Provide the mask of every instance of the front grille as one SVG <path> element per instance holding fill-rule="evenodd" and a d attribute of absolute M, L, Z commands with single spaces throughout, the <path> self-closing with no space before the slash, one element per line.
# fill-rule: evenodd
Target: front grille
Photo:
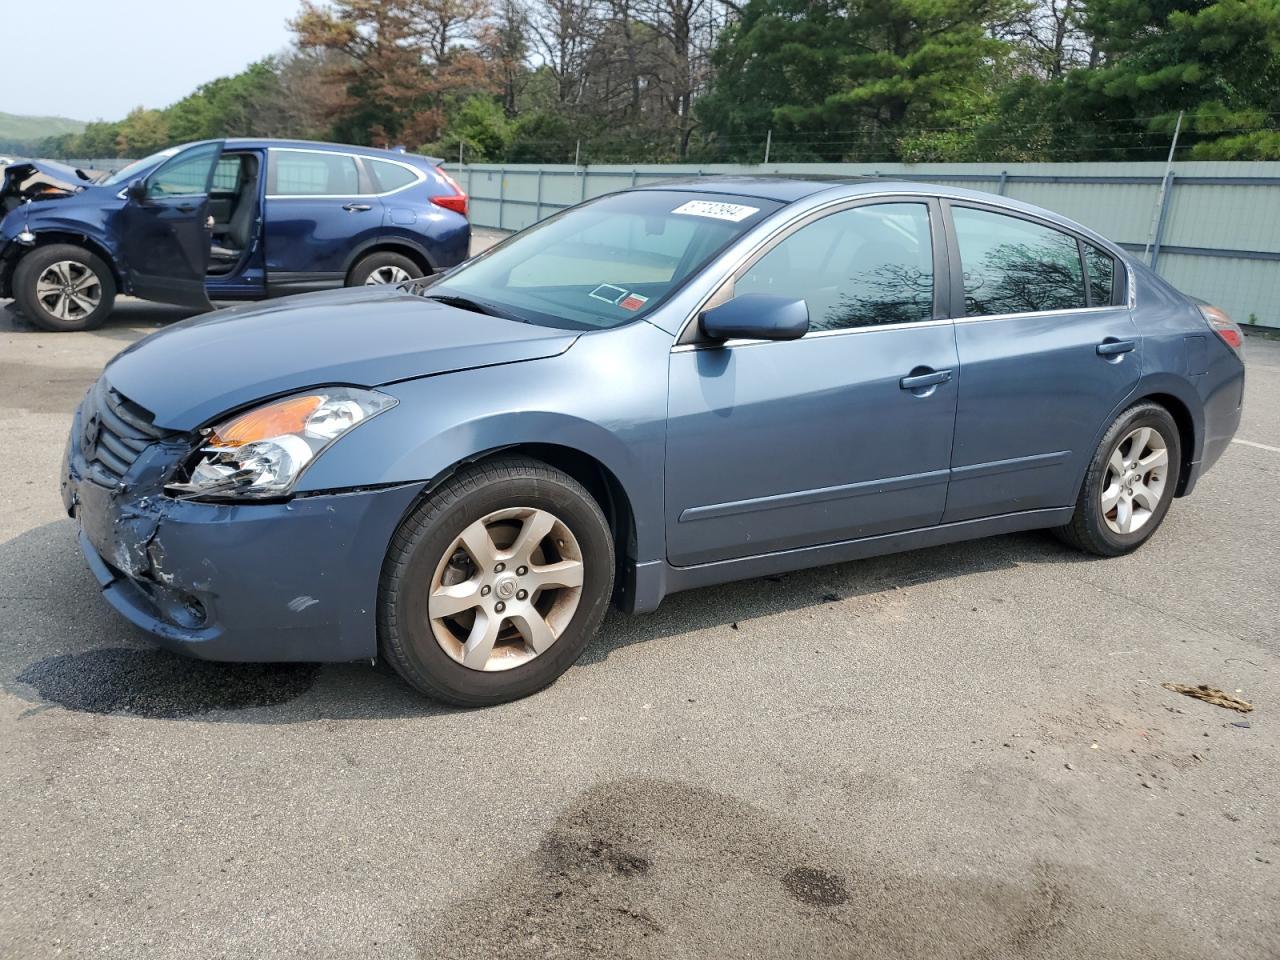
<path fill-rule="evenodd" d="M 88 468 L 88 479 L 102 486 L 113 487 L 119 485 L 140 454 L 152 443 L 171 437 L 173 433 L 154 426 L 154 415 L 109 386 L 104 378 L 98 381 L 85 397 L 81 409 L 79 446 Z"/>

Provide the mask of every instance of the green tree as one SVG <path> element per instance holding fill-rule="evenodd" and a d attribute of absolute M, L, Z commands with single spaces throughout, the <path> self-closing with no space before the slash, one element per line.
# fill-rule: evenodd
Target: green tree
<path fill-rule="evenodd" d="M 167 119 L 162 111 L 137 107 L 119 125 L 116 144 L 118 156 L 140 158 L 168 146 L 170 142 Z"/>
<path fill-rule="evenodd" d="M 1183 130 L 1194 156 L 1204 158 L 1280 158 L 1280 135 L 1274 122 L 1280 109 L 1280 0 L 1089 0 L 1085 25 L 1095 36 L 1102 62 L 1096 69 L 1077 71 L 1067 76 L 1067 94 L 1076 116 L 1120 121 L 1140 117 L 1148 130 L 1162 133 L 1165 144 L 1180 110 L 1186 112 Z M 1143 149 L 1127 144 L 1119 132 L 1109 139 L 1115 153 L 1139 159 L 1159 154 L 1159 143 Z M 1140 138 L 1140 126 L 1128 132 L 1132 140 Z"/>
<path fill-rule="evenodd" d="M 839 0 L 749 0 L 740 22 L 725 33 L 713 59 L 718 73 L 709 92 L 699 104 L 701 116 L 727 156 L 758 156 L 767 130 L 776 132 L 776 159 L 898 159 L 903 137 L 956 124 L 971 125 L 974 112 L 989 100 L 992 69 L 1007 54 L 1009 44 L 993 37 L 985 25 L 1010 15 L 1009 0 L 863 0 L 849 5 Z"/>

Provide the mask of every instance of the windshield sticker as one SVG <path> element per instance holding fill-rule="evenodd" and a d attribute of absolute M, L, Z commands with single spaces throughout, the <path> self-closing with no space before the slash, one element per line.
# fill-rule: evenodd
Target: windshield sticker
<path fill-rule="evenodd" d="M 632 293 L 628 295 L 619 302 L 618 306 L 629 311 L 634 311 L 639 309 L 644 306 L 648 299 L 647 297 Z"/>
<path fill-rule="evenodd" d="M 608 284 L 601 284 L 589 293 L 589 296 L 598 300 L 614 305 L 618 305 L 619 301 L 626 297 L 628 293 L 626 289 Z"/>
<path fill-rule="evenodd" d="M 724 202 L 698 201 L 686 202 L 672 211 L 673 214 L 679 214 L 704 217 L 734 222 L 739 222 L 758 212 L 759 208 L 745 205 Z"/>

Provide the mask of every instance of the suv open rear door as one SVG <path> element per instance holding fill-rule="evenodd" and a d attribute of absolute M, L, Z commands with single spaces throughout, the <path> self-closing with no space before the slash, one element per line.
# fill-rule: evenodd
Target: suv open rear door
<path fill-rule="evenodd" d="M 211 239 L 208 223 L 210 181 L 223 147 L 223 141 L 204 141 L 183 149 L 142 180 L 131 182 L 126 188 L 129 201 L 122 212 L 121 250 L 132 293 L 141 298 L 201 309 L 211 309 L 205 286 Z"/>

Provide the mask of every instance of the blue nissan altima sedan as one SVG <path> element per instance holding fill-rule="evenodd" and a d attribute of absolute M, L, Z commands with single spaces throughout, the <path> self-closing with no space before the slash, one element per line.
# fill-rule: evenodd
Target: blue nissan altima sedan
<path fill-rule="evenodd" d="M 1222 311 L 1183 295 L 1105 238 L 1060 216 L 1000 197 L 906 182 L 772 178 L 701 179 L 623 191 L 568 209 L 432 280 L 321 293 L 223 310 L 170 326 L 121 352 L 87 394 L 74 419 L 62 479 L 63 502 L 79 523 L 81 547 L 111 606 L 173 650 L 218 660 L 331 661 L 384 658 L 413 686 L 437 699 L 473 707 L 522 697 L 552 682 L 581 655 L 611 602 L 645 612 L 676 590 L 1012 531 L 1048 527 L 1073 546 L 1106 558 L 1137 550 L 1226 448 L 1240 420 L 1244 373 L 1240 330 Z"/>

